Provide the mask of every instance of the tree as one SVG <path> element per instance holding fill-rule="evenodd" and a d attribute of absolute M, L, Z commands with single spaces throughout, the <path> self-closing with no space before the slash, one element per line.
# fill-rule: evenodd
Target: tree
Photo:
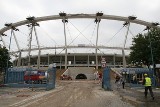
<path fill-rule="evenodd" d="M 5 68 L 9 67 L 13 64 L 9 61 L 10 59 L 10 57 L 8 53 L 8 49 L 4 48 L 6 47 L 1 47 L 0 45 L 0 72 L 4 72 Z"/>
<path fill-rule="evenodd" d="M 134 37 L 132 42 L 133 44 L 131 48 L 130 46 L 131 51 L 130 53 L 130 57 L 129 59 L 130 63 L 135 63 L 140 64 L 142 63 L 148 66 L 149 66 L 153 64 L 160 63 L 160 30 L 158 29 L 153 29 L 153 28 L 149 30 L 148 33 L 147 33 L 143 35 L 144 34 L 139 34 Z M 152 54 L 151 52 L 152 50 Z M 153 60 L 152 58 L 153 56 Z"/>

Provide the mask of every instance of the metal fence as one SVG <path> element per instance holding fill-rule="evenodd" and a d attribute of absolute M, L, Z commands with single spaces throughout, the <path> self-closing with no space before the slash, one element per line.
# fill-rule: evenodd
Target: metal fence
<path fill-rule="evenodd" d="M 56 71 L 56 67 L 53 67 L 49 68 L 46 72 L 48 73 L 46 83 L 43 84 L 42 82 L 41 84 L 36 82 L 35 84 L 33 81 L 34 80 L 29 80 L 29 82 L 27 83 L 25 83 L 24 76 L 25 76 L 25 72 L 28 71 L 36 71 L 36 69 L 28 68 L 8 68 L 8 70 L 6 72 L 5 78 L 5 82 L 6 86 L 11 87 L 21 87 L 26 88 L 24 87 L 35 88 L 40 88 L 42 87 L 46 89 L 47 90 L 54 89 L 55 87 Z M 31 78 L 30 76 L 29 78 Z"/>

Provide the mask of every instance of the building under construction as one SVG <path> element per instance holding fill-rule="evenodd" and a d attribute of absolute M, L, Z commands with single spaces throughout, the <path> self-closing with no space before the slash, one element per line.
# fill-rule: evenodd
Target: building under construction
<path fill-rule="evenodd" d="M 56 63 L 57 68 L 62 69 L 66 68 L 65 67 L 65 65 L 68 69 L 68 67 L 95 67 L 96 69 L 96 60 L 95 53 L 68 53 L 67 56 L 67 64 L 66 66 L 65 64 L 65 54 L 59 54 L 57 55 L 53 54 L 41 55 L 40 57 L 41 61 L 40 64 L 40 68 L 44 67 L 48 67 L 51 64 Z M 123 67 L 123 56 L 120 54 L 102 54 L 98 53 L 97 56 L 98 62 L 97 60 L 98 65 L 98 69 L 102 67 L 103 66 L 101 60 L 102 62 L 102 58 L 106 58 L 105 59 L 106 62 L 104 66 L 113 67 Z M 37 63 L 38 57 L 36 54 L 35 56 L 31 56 L 30 63 L 31 67 L 37 67 Z M 28 57 L 23 57 L 22 59 L 21 57 L 21 62 L 22 63 L 19 65 L 23 67 L 28 66 Z M 17 59 L 13 61 L 13 66 L 17 66 L 18 60 L 19 59 Z M 129 56 L 125 56 L 126 61 L 127 61 Z"/>

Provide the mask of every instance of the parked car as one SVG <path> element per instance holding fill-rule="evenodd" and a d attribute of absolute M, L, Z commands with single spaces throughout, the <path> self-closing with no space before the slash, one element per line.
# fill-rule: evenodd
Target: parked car
<path fill-rule="evenodd" d="M 60 76 L 60 80 L 72 80 L 72 78 L 68 75 L 64 75 L 64 74 Z"/>
<path fill-rule="evenodd" d="M 33 83 L 38 84 L 47 83 L 48 79 L 48 77 L 46 75 L 47 72 L 45 71 L 25 71 L 24 78 L 25 83 L 29 84 L 27 83 Z"/>

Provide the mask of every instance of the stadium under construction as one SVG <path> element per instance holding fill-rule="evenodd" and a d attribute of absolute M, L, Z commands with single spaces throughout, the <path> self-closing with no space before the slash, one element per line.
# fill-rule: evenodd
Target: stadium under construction
<path fill-rule="evenodd" d="M 70 67 L 95 67 L 96 69 L 96 60 L 95 53 L 68 53 L 67 56 L 67 68 Z M 40 64 L 40 68 L 46 68 L 51 64 L 56 63 L 57 68 L 60 69 L 64 69 L 65 67 L 65 54 L 57 54 L 59 55 L 51 54 L 47 54 L 45 55 L 41 55 L 40 57 L 41 61 Z M 122 54 L 97 54 L 98 64 L 98 69 L 102 67 L 103 65 L 102 66 L 101 60 L 102 62 L 102 58 L 105 58 L 106 64 L 104 66 L 113 67 L 123 67 L 123 58 Z M 31 67 L 37 67 L 37 62 L 38 56 L 34 55 L 36 56 L 31 56 L 31 64 L 30 62 Z M 21 67 L 27 67 L 28 65 L 28 57 L 25 57 L 21 59 Z M 18 60 L 18 59 L 13 62 L 13 66 L 17 66 Z M 125 56 L 126 58 L 127 61 L 129 56 Z"/>

